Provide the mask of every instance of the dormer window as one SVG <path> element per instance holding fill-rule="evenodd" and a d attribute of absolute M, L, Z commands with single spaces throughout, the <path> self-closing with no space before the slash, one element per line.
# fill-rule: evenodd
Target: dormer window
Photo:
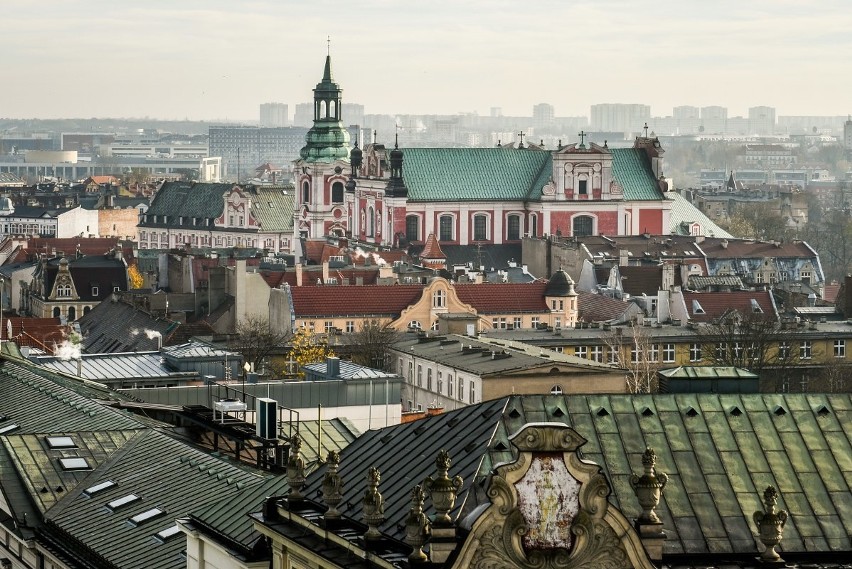
<path fill-rule="evenodd" d="M 763 313 L 763 311 L 756 299 L 751 298 L 750 301 L 752 313 Z"/>
<path fill-rule="evenodd" d="M 97 297 L 99 294 L 99 287 L 97 286 L 92 286 L 91 289 L 91 294 L 93 297 Z"/>
<path fill-rule="evenodd" d="M 702 307 L 698 301 L 694 299 L 692 302 L 693 314 L 706 314 L 705 310 Z"/>

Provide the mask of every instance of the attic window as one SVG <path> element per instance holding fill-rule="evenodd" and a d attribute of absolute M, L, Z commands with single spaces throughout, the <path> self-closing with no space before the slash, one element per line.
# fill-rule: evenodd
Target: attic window
<path fill-rule="evenodd" d="M 776 416 L 782 416 L 786 414 L 787 413 L 786 409 L 783 408 L 785 407 L 778 405 L 780 406 L 776 406 L 773 412 Z"/>
<path fill-rule="evenodd" d="M 694 314 L 706 314 L 705 310 L 703 308 L 698 301 L 698 300 L 693 299 L 692 303 L 693 313 Z"/>
<path fill-rule="evenodd" d="M 642 417 L 650 417 L 654 415 L 654 413 L 649 407 L 645 407 L 641 412 Z"/>
<path fill-rule="evenodd" d="M 67 436 L 50 436 L 45 438 L 48 445 L 52 449 L 58 449 L 77 448 L 77 446 L 71 437 Z"/>
<path fill-rule="evenodd" d="M 111 510 L 114 511 L 122 507 L 140 500 L 142 499 L 139 496 L 134 494 L 127 495 L 107 503 L 107 507 Z"/>
<path fill-rule="evenodd" d="M 824 405 L 820 405 L 816 410 L 816 412 L 819 416 L 823 416 L 823 417 L 829 414 L 830 412 L 828 408 Z"/>
<path fill-rule="evenodd" d="M 509 413 L 509 417 L 512 418 L 518 418 L 521 416 L 519 412 L 515 409 L 513 408 Z"/>
<path fill-rule="evenodd" d="M 141 525 L 143 523 L 152 519 L 154 519 L 166 513 L 164 510 L 157 508 L 153 508 L 138 514 L 128 519 L 129 522 L 135 526 Z"/>
<path fill-rule="evenodd" d="M 8 433 L 13 431 L 19 428 L 19 426 L 18 425 L 13 423 L 0 428 L 0 435 Z"/>
<path fill-rule="evenodd" d="M 565 413 L 561 408 L 556 408 L 556 409 L 553 413 L 554 416 L 557 417 L 562 417 L 566 414 Z"/>
<path fill-rule="evenodd" d="M 117 485 L 117 483 L 111 480 L 107 480 L 96 485 L 90 487 L 84 490 L 84 495 L 91 496 L 98 493 L 113 487 Z"/>
<path fill-rule="evenodd" d="M 686 411 L 687 412 L 685 414 L 689 417 L 694 417 L 698 415 L 698 413 L 693 407 L 689 407 Z"/>
<path fill-rule="evenodd" d="M 752 313 L 763 313 L 763 311 L 756 299 L 752 298 L 750 300 Z"/>
<path fill-rule="evenodd" d="M 60 464 L 63 470 L 68 471 L 90 470 L 91 467 L 85 458 L 80 458 L 63 458 L 59 459 Z"/>
<path fill-rule="evenodd" d="M 99 287 L 97 286 L 92 286 L 91 290 L 91 294 L 93 297 L 97 297 L 99 293 Z"/>
<path fill-rule="evenodd" d="M 501 441 L 496 444 L 493 448 L 493 450 L 498 451 L 504 451 L 508 450 L 508 447 Z"/>
<path fill-rule="evenodd" d="M 596 415 L 600 417 L 604 417 L 609 416 L 609 412 L 604 408 L 602 407 L 597 411 Z"/>
<path fill-rule="evenodd" d="M 163 542 L 166 542 L 175 537 L 181 534 L 181 532 L 177 525 L 175 525 L 170 527 L 156 533 L 154 537 Z"/>
<path fill-rule="evenodd" d="M 735 406 L 730 410 L 730 414 L 733 416 L 737 416 L 738 417 L 742 415 L 742 410 L 741 412 L 740 408 Z"/>

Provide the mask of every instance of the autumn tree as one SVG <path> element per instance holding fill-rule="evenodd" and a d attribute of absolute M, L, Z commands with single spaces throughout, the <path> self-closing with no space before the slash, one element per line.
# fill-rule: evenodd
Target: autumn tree
<path fill-rule="evenodd" d="M 333 350 L 328 345 L 326 339 L 309 331 L 305 328 L 299 328 L 292 337 L 290 351 L 291 359 L 296 363 L 298 368 L 297 374 L 301 377 L 305 374 L 300 370 L 303 366 L 324 361 L 328 357 L 335 357 Z"/>
<path fill-rule="evenodd" d="M 271 327 L 268 319 L 262 316 L 248 316 L 236 324 L 236 334 L 230 344 L 230 348 L 242 354 L 246 363 L 250 364 L 255 369 L 260 369 L 261 362 L 275 350 L 284 346 L 288 338 L 288 334 L 277 332 Z"/>
<path fill-rule="evenodd" d="M 143 287 L 144 283 L 144 279 L 136 264 L 133 264 L 128 266 L 127 270 L 129 286 L 130 289 L 139 289 Z"/>
<path fill-rule="evenodd" d="M 659 359 L 659 344 L 654 343 L 646 328 L 638 325 L 614 328 L 611 334 L 604 336 L 603 340 L 611 354 L 610 361 L 626 371 L 626 388 L 629 393 L 652 393 L 658 391 L 658 382 L 657 373 L 660 368 Z"/>
<path fill-rule="evenodd" d="M 352 346 L 351 358 L 354 363 L 373 368 L 386 370 L 388 365 L 388 357 L 389 347 L 399 339 L 400 333 L 388 323 L 383 324 L 375 320 L 362 323 L 358 331 L 351 334 L 349 339 Z"/>

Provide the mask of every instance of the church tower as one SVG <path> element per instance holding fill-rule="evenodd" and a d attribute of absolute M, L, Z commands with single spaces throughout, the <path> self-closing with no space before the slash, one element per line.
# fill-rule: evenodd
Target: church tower
<path fill-rule="evenodd" d="M 351 214 L 345 202 L 345 190 L 349 177 L 349 134 L 343 125 L 341 114 L 342 90 L 333 78 L 330 53 L 326 58 L 322 79 L 314 90 L 314 116 L 313 125 L 306 135 L 306 145 L 300 149 L 300 158 L 294 162 L 295 184 L 297 189 L 296 228 L 296 238 L 318 239 L 328 235 L 344 236 L 350 223 Z"/>

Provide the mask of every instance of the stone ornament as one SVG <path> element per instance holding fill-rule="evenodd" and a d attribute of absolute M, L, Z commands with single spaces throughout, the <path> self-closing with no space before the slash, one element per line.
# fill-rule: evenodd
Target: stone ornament
<path fill-rule="evenodd" d="M 293 501 L 302 500 L 304 497 L 300 491 L 305 482 L 305 461 L 301 454 L 302 440 L 299 434 L 297 433 L 290 438 L 291 445 L 288 459 L 286 467 L 286 475 L 290 489 L 288 500 Z"/>
<path fill-rule="evenodd" d="M 491 505 L 475 520 L 458 556 L 454 566 L 483 569 L 654 569 L 642 541 L 630 523 L 608 500 L 611 489 L 599 466 L 580 457 L 578 450 L 587 441 L 568 425 L 557 423 L 529 423 L 509 438 L 518 451 L 516 461 L 496 466 L 487 491 Z"/>
<path fill-rule="evenodd" d="M 642 508 L 642 512 L 638 519 L 638 523 L 647 523 L 658 524 L 662 522 L 654 510 L 660 501 L 662 492 L 668 480 L 668 476 L 664 473 L 655 471 L 655 465 L 657 458 L 652 448 L 648 447 L 643 454 L 642 461 L 644 472 L 641 476 L 632 475 L 630 482 Z"/>
<path fill-rule="evenodd" d="M 433 506 L 436 511 L 434 522 L 436 526 L 448 526 L 452 524 L 450 513 L 454 507 L 457 495 L 463 484 L 463 479 L 459 476 L 449 477 L 448 472 L 451 464 L 451 460 L 447 450 L 440 450 L 436 459 L 436 466 L 438 473 L 436 478 L 427 477 L 424 483 L 424 487 L 431 497 Z"/>
<path fill-rule="evenodd" d="M 784 510 L 775 511 L 778 498 L 778 493 L 774 487 L 769 485 L 764 492 L 763 499 L 765 511 L 755 511 L 753 517 L 758 529 L 760 542 L 767 548 L 760 557 L 760 561 L 766 563 L 781 563 L 784 561 L 774 549 L 781 541 L 784 527 L 788 518 L 788 513 Z"/>
<path fill-rule="evenodd" d="M 385 520 L 384 515 L 383 498 L 378 488 L 381 478 L 379 470 L 374 467 L 370 467 L 367 472 L 366 477 L 368 486 L 362 502 L 363 514 L 364 523 L 368 525 L 368 530 L 364 536 L 365 539 L 370 540 L 380 539 L 383 536 L 377 527 Z"/>
<path fill-rule="evenodd" d="M 329 452 L 326 461 L 327 465 L 327 469 L 321 484 L 323 500 L 329 508 L 324 515 L 325 520 L 334 520 L 341 518 L 341 512 L 337 509 L 337 505 L 341 503 L 343 498 L 342 493 L 343 481 L 338 471 L 340 460 L 340 456 L 337 451 L 333 450 Z"/>
<path fill-rule="evenodd" d="M 428 540 L 431 532 L 429 520 L 423 510 L 423 506 L 425 499 L 425 494 L 421 485 L 417 485 L 412 489 L 411 496 L 411 506 L 405 521 L 405 542 L 413 548 L 412 552 L 409 556 L 409 560 L 413 562 L 424 562 L 429 559 L 422 549 Z"/>

